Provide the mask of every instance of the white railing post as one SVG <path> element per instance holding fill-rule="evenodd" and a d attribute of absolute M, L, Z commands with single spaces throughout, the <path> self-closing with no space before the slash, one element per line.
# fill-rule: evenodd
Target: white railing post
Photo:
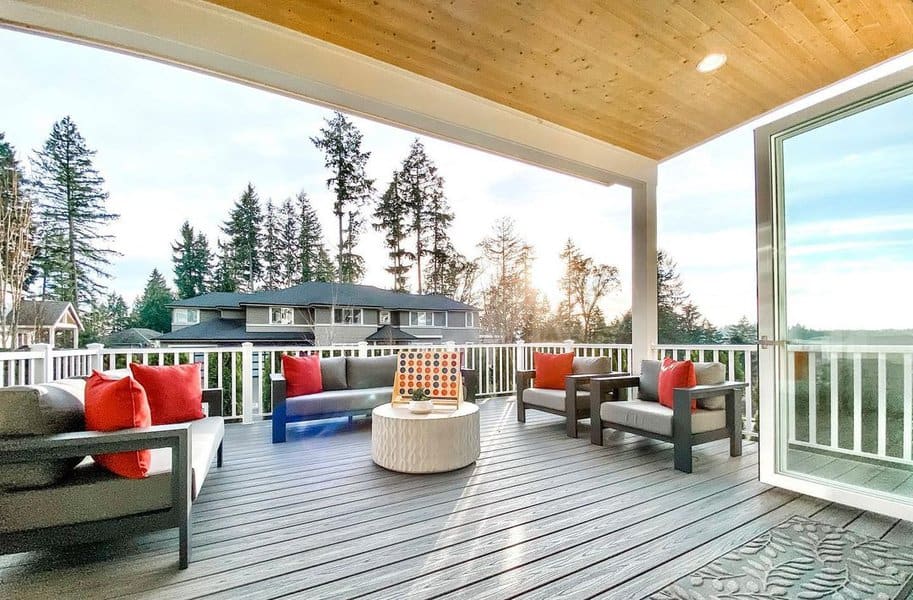
<path fill-rule="evenodd" d="M 358 357 L 368 357 L 368 343 L 364 341 L 360 341 L 362 342 L 358 342 Z"/>
<path fill-rule="evenodd" d="M 249 342 L 241 343 L 242 365 L 242 422 L 248 424 L 253 422 L 253 402 L 254 392 L 253 387 L 254 383 L 253 379 L 253 344 Z"/>
<path fill-rule="evenodd" d="M 30 350 L 41 353 L 41 357 L 35 359 L 34 366 L 35 371 L 34 378 L 34 383 L 48 383 L 53 381 L 54 373 L 52 348 L 49 344 L 43 343 L 31 345 Z"/>
<path fill-rule="evenodd" d="M 564 347 L 564 352 L 566 353 L 570 352 L 574 352 L 574 340 L 572 339 L 567 339 L 563 341 Z"/>
<path fill-rule="evenodd" d="M 516 341 L 514 348 L 515 356 L 515 361 L 516 367 L 518 371 L 527 370 L 526 361 L 525 342 L 521 339 Z M 510 390 L 514 392 L 516 390 Z"/>
<path fill-rule="evenodd" d="M 100 343 L 89 343 L 86 347 L 90 352 L 90 366 L 91 370 L 100 371 L 104 370 L 103 359 L 103 353 L 104 345 Z"/>

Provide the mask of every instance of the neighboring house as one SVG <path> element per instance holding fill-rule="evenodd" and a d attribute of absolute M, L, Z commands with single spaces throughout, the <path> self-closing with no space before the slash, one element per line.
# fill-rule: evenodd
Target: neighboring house
<path fill-rule="evenodd" d="M 158 346 L 157 338 L 162 334 L 157 331 L 144 328 L 129 328 L 124 330 L 113 332 L 102 338 L 101 342 L 108 348 L 149 348 Z"/>
<path fill-rule="evenodd" d="M 464 343 L 478 341 L 480 334 L 478 309 L 441 295 L 422 295 L 394 292 L 366 285 L 308 282 L 291 288 L 245 294 L 216 292 L 172 303 L 172 331 L 157 338 L 162 346 L 211 344 L 226 345 L 242 343 L 313 345 L 352 344 L 366 341 L 371 343 L 420 344 L 449 342 Z"/>
<path fill-rule="evenodd" d="M 62 301 L 45 301 L 23 300 L 20 305 L 18 330 L 16 340 L 2 340 L 5 348 L 17 348 L 32 345 L 36 343 L 49 343 L 52 347 L 67 346 L 78 349 L 79 343 L 79 333 L 84 330 L 82 323 L 76 310 L 70 302 Z M 7 313 L 4 318 L 9 320 L 11 314 Z"/>

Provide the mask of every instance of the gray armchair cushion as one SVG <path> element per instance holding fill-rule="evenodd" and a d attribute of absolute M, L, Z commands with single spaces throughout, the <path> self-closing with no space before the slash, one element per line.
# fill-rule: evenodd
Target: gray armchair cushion
<path fill-rule="evenodd" d="M 346 358 L 346 378 L 349 389 L 360 389 L 384 387 L 392 387 L 394 383 L 395 371 L 397 366 L 398 356 L 394 354 L 388 356 L 364 358 L 350 357 Z"/>
<path fill-rule="evenodd" d="M 566 395 L 564 390 L 530 388 L 523 391 L 522 399 L 525 404 L 543 407 L 558 411 L 565 411 L 565 397 Z M 590 396 L 589 392 L 583 391 L 577 392 L 577 408 L 584 408 L 588 406 Z"/>
<path fill-rule="evenodd" d="M 608 374 L 611 370 L 611 362 L 609 358 L 604 356 L 600 357 L 574 357 L 572 365 L 572 373 L 576 375 L 587 374 Z M 580 384 L 579 389 L 586 390 L 590 389 L 590 383 Z"/>
<path fill-rule="evenodd" d="M 657 360 L 642 360 L 641 365 L 639 392 L 638 397 L 642 400 L 657 402 L 659 401 L 658 392 L 658 381 L 661 368 L 662 362 Z"/>
<path fill-rule="evenodd" d="M 348 387 L 346 376 L 346 357 L 334 357 L 332 358 L 320 358 L 320 367 L 322 382 L 322 387 L 324 391 L 332 391 L 345 389 Z"/>
<path fill-rule="evenodd" d="M 616 424 L 670 437 L 672 436 L 673 420 L 673 410 L 656 402 L 639 400 L 604 402 L 600 409 L 600 415 L 605 425 Z M 696 409 L 691 415 L 692 425 L 692 433 L 700 433 L 725 428 L 725 411 Z"/>
<path fill-rule="evenodd" d="M 81 380 L 66 380 L 59 382 L 41 385 L 8 387 L 0 389 L 0 436 L 4 438 L 55 434 L 84 430 L 84 392 L 85 382 Z M 5 465 L 0 466 L 0 490 L 36 488 L 54 484 L 65 478 L 83 458 L 77 457 L 68 459 L 38 461 Z"/>
<path fill-rule="evenodd" d="M 710 362 L 706 363 L 694 363 L 696 380 L 697 385 L 715 385 L 724 383 L 726 376 L 726 368 L 722 363 L 716 362 Z M 725 410 L 725 395 L 708 398 L 697 399 L 697 406 L 702 409 L 711 410 Z"/>

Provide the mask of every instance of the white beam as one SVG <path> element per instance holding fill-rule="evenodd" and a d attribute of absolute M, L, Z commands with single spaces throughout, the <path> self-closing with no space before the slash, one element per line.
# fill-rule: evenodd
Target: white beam
<path fill-rule="evenodd" d="M 602 183 L 630 185 L 655 182 L 656 161 L 455 88 L 328 43 L 200 0 L 81 0 L 0 0 L 0 23 L 103 46 L 168 62 L 340 109 L 551 169 Z"/>
<path fill-rule="evenodd" d="M 641 359 L 656 359 L 655 352 L 658 328 L 657 319 L 657 208 L 655 183 L 645 183 L 633 187 L 631 196 L 632 236 L 632 352 L 630 368 L 633 373 L 639 373 Z"/>

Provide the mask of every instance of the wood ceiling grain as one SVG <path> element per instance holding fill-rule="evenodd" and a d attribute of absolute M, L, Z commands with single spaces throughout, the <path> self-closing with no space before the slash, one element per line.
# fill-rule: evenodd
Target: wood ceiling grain
<path fill-rule="evenodd" d="M 706 140 L 782 104 L 913 48 L 913 2 L 909 0 L 514 0 L 270 0 L 210 0 L 215 3 L 358 52 L 655 159 L 663 159 Z M 725 67 L 709 75 L 696 72 L 696 63 L 709 52 L 723 52 L 729 57 Z"/>

